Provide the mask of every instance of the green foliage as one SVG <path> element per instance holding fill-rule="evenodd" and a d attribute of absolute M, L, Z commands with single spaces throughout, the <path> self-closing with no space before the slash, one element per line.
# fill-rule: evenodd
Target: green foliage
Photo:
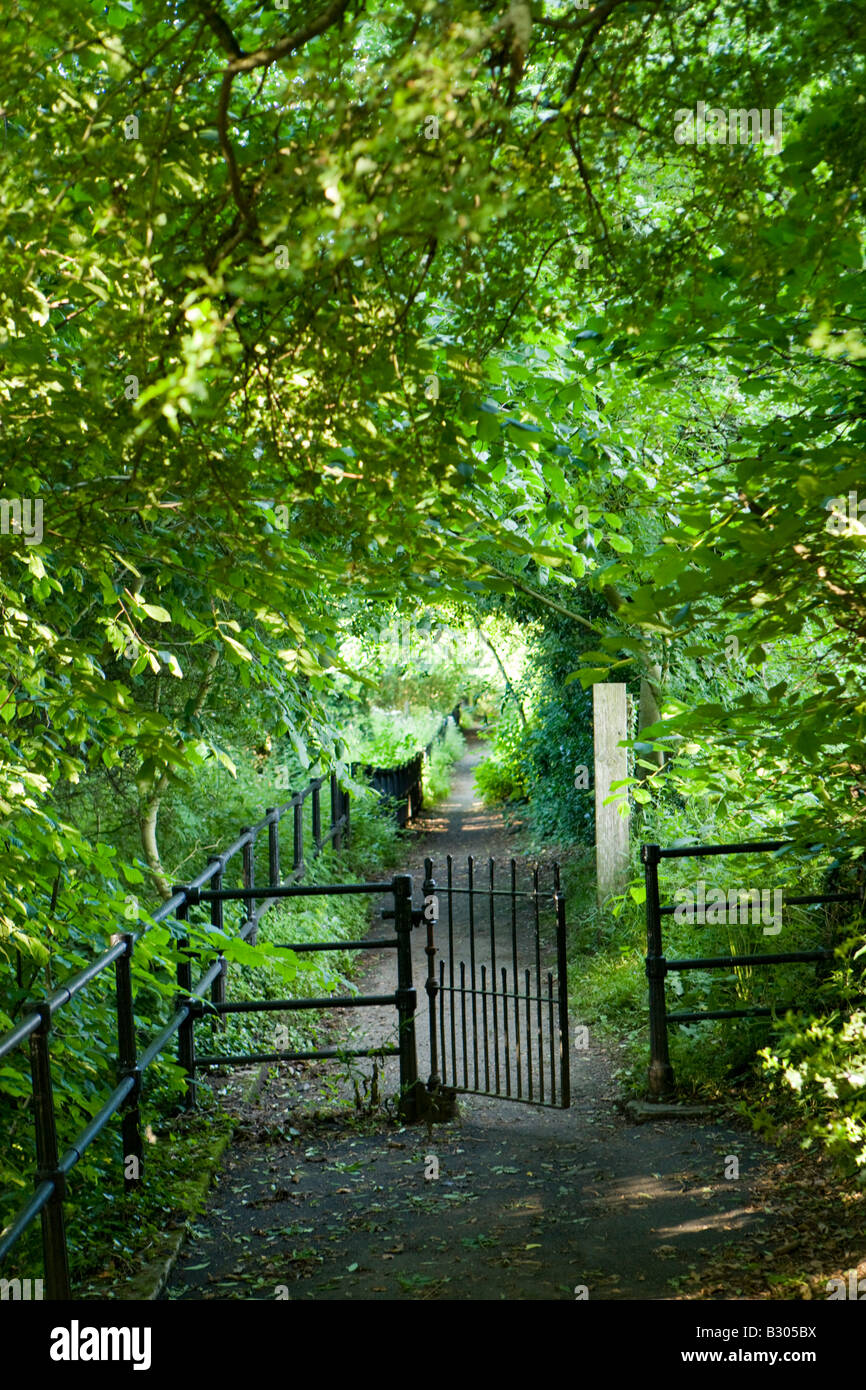
<path fill-rule="evenodd" d="M 649 5 L 529 6 L 519 44 L 512 19 L 460 3 L 257 7 L 47 0 L 37 11 L 14 2 L 0 31 L 5 87 L 0 202 L 5 274 L 0 296 L 0 460 L 5 500 L 42 506 L 36 527 L 0 533 L 0 818 L 7 869 L 0 886 L 0 1027 L 104 945 L 132 893 L 150 899 L 221 837 L 228 819 L 320 769 L 346 774 L 343 729 L 373 705 L 429 711 L 459 698 L 502 711 L 484 793 L 528 797 L 533 833 L 589 844 L 592 796 L 573 787 L 576 766 L 590 767 L 588 689 L 597 679 L 658 680 L 662 718 L 644 734 L 628 792 L 647 831 L 789 834 L 819 864 L 863 856 L 864 640 L 862 471 L 866 334 L 862 170 L 865 141 L 862 23 L 857 7 L 802 0 Z M 467 632 L 524 628 L 532 651 L 520 674 L 452 654 L 373 652 L 367 619 L 397 612 L 427 641 L 439 613 Z M 109 998 L 94 989 L 57 1035 L 69 1123 L 90 1114 L 107 1068 Z M 778 143 L 679 144 L 675 117 L 700 99 L 723 109 L 784 110 Z M 843 1029 L 815 1039 L 807 1090 L 836 1076 L 838 1112 L 856 1117 L 844 1075 L 858 1075 L 860 1041 Z M 171 984 L 173 943 L 157 936 L 139 977 L 150 1021 Z M 6 1074 L 14 1143 L 25 1147 L 20 1076 Z M 371 725 L 370 749 L 395 757 L 406 741 Z M 659 768 L 647 742 L 673 755 Z"/>
<path fill-rule="evenodd" d="M 423 775 L 423 786 L 425 805 L 432 806 L 446 798 L 450 791 L 453 765 L 462 758 L 466 747 L 466 740 L 458 728 L 450 721 L 443 737 L 434 743 L 429 759 L 425 759 Z"/>
<path fill-rule="evenodd" d="M 519 803 L 527 800 L 528 784 L 524 763 L 523 745 L 516 719 L 504 712 L 496 727 L 495 738 L 492 749 L 475 770 L 475 783 L 484 801 L 493 804 L 505 802 Z"/>
<path fill-rule="evenodd" d="M 371 766 L 387 768 L 398 766 L 412 758 L 435 734 L 444 716 L 433 711 L 415 712 L 374 708 L 357 725 L 347 727 L 345 734 L 352 758 Z"/>
<path fill-rule="evenodd" d="M 530 827 L 536 838 L 591 844 L 594 838 L 592 727 L 591 700 L 579 685 L 567 679 L 585 645 L 564 622 L 547 619 L 526 632 L 527 644 L 523 670 L 512 692 L 503 697 L 490 757 L 476 770 L 476 784 L 486 800 L 527 801 Z M 574 784 L 584 780 L 579 768 L 585 768 L 589 784 L 579 787 Z"/>
<path fill-rule="evenodd" d="M 805 1022 L 790 1014 L 779 1036 L 760 1053 L 764 1071 L 770 1080 L 772 1097 L 777 1100 L 780 1092 L 796 1099 L 806 1116 L 807 1133 L 802 1146 L 807 1147 L 819 1139 L 848 1171 L 858 1171 L 866 1181 L 866 1015 L 856 1008 L 845 1016 L 835 1013 Z"/>

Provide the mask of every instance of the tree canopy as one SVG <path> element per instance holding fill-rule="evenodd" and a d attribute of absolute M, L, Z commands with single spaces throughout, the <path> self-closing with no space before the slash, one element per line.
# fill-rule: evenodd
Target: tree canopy
<path fill-rule="evenodd" d="M 863 852 L 866 483 L 863 470 L 866 287 L 863 274 L 864 14 L 860 4 L 808 0 L 600 0 L 596 3 L 295 3 L 12 2 L 2 25 L 3 99 L 0 438 L 4 507 L 0 554 L 0 801 L 6 857 L 0 916 L 4 949 L 46 957 L 39 919 L 87 903 L 91 931 L 110 930 L 123 885 L 150 873 L 165 892 L 156 821 L 162 797 L 188 772 L 215 758 L 231 770 L 230 730 L 289 736 L 300 764 L 345 767 L 345 749 L 327 700 L 341 671 L 345 616 L 429 605 L 541 625 L 564 702 L 595 680 L 674 671 L 689 679 L 645 738 L 686 749 L 633 793 L 645 805 L 664 786 L 722 800 L 744 827 L 773 822 L 799 842 L 845 856 Z M 121 864 L 114 846 L 62 813 L 62 788 L 114 775 L 136 785 L 143 859 Z"/>

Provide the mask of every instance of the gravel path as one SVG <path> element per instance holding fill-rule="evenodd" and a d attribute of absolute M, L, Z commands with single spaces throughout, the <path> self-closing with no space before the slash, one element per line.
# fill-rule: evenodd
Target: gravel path
<path fill-rule="evenodd" d="M 175 1299 L 575 1299 L 667 1299 L 679 1297 L 727 1242 L 747 1238 L 753 1246 L 772 1222 L 753 1193 L 774 1155 L 751 1135 L 707 1122 L 630 1123 L 617 1107 L 617 1049 L 598 1047 L 590 1033 L 590 1046 L 571 1052 L 572 1104 L 568 1110 L 545 1109 L 486 1097 L 462 1096 L 457 1120 L 446 1124 L 403 1127 L 378 1110 L 368 1116 L 334 1106 L 334 1096 L 348 1094 L 329 1063 L 284 1068 L 244 1117 L 207 1211 L 197 1223 L 164 1297 Z M 446 854 L 464 863 L 468 853 L 504 866 L 514 848 L 501 818 L 476 800 L 472 773 L 482 755 L 476 743 L 457 766 L 449 800 L 424 816 L 406 861 L 419 899 L 425 855 L 434 858 L 441 905 Z M 413 969 L 419 994 L 418 1073 L 426 1080 L 428 1069 L 423 931 L 415 931 Z M 389 993 L 395 986 L 394 952 L 383 952 L 370 961 L 360 987 L 364 993 Z M 376 1041 L 394 1040 L 391 1010 L 353 1010 L 352 1026 Z M 396 1060 L 387 1060 L 382 1093 L 396 1092 Z M 455 922 L 455 948 L 466 950 L 466 913 Z M 739 1177 L 727 1178 L 730 1155 L 738 1159 Z M 375 922 L 373 932 L 389 935 L 390 923 Z M 738 1291 L 719 1289 L 714 1297 L 735 1298 Z"/>

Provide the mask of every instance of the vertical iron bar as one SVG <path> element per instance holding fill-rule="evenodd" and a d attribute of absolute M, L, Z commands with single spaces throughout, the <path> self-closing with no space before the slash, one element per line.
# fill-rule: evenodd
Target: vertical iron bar
<path fill-rule="evenodd" d="M 351 837 L 351 820 L 350 793 L 347 788 L 342 791 L 342 801 L 344 824 L 343 844 L 347 847 L 350 845 Z"/>
<path fill-rule="evenodd" d="M 52 1301 L 69 1300 L 71 1296 L 63 1203 L 65 1195 L 65 1175 L 58 1171 L 58 1150 L 49 1047 L 51 1012 L 47 1001 L 39 1001 L 29 1006 L 28 1011 L 40 1014 L 40 1027 L 30 1035 L 30 1049 L 37 1163 L 35 1182 L 37 1187 L 47 1180 L 53 1182 L 54 1190 L 41 1215 L 43 1254 L 48 1299 Z"/>
<path fill-rule="evenodd" d="M 490 1088 L 488 1032 L 487 1001 L 486 980 L 486 964 L 482 962 L 480 967 L 481 977 L 482 1018 L 484 1030 L 484 1071 L 485 1081 L 484 1088 L 485 1092 L 489 1092 Z"/>
<path fill-rule="evenodd" d="M 218 958 L 220 965 L 220 974 L 211 984 L 211 1002 L 215 1004 L 225 1003 L 226 997 L 227 962 L 222 951 L 218 951 Z M 211 927 L 220 932 L 224 931 L 224 902 L 220 899 L 212 899 L 211 904 Z M 226 1017 L 215 1013 L 212 1017 L 212 1031 L 224 1031 L 227 1025 Z M 211 880 L 210 887 L 217 891 L 222 889 L 223 879 L 221 870 Z M 212 857 L 209 862 L 221 862 L 218 857 Z"/>
<path fill-rule="evenodd" d="M 304 867 L 303 838 L 303 800 L 300 794 L 295 794 L 292 799 L 293 813 L 293 871 L 297 873 L 303 871 Z"/>
<path fill-rule="evenodd" d="M 445 992 L 444 977 L 445 967 L 444 960 L 439 961 L 439 1012 L 441 1067 L 443 1082 L 447 1085 L 448 1065 L 444 1016 L 444 1004 Z"/>
<path fill-rule="evenodd" d="M 536 1011 L 537 1019 L 538 1058 L 540 1099 L 543 1104 L 545 1097 L 542 1002 L 541 997 L 542 989 L 540 955 L 539 879 L 539 872 L 537 864 L 533 869 L 533 903 L 535 923 L 535 956 L 537 999 Z"/>
<path fill-rule="evenodd" d="M 321 807 L 320 798 L 321 778 L 312 784 L 312 833 L 317 856 L 321 851 L 322 846 L 321 839 Z"/>
<path fill-rule="evenodd" d="M 266 808 L 266 814 L 269 818 L 268 833 L 269 886 L 275 887 L 280 885 L 281 878 L 280 865 L 280 849 L 279 842 L 280 820 L 275 807 Z"/>
<path fill-rule="evenodd" d="M 557 930 L 557 965 L 558 987 L 561 1099 L 562 1108 L 570 1108 L 570 1052 L 568 1002 L 568 978 L 567 971 L 565 898 L 557 888 L 556 898 Z"/>
<path fill-rule="evenodd" d="M 255 837 L 251 834 L 250 840 L 243 846 L 242 853 L 243 875 L 243 887 L 252 889 L 255 885 Z M 249 900 L 246 911 L 247 918 L 255 920 L 256 906 L 254 900 Z M 257 925 L 256 923 L 249 939 L 251 944 L 256 944 L 257 936 Z M 242 827 L 242 834 L 251 833 L 251 827 Z"/>
<path fill-rule="evenodd" d="M 551 1104 L 556 1106 L 556 1071 L 554 1042 L 553 975 L 549 970 L 547 976 L 548 998 L 547 996 L 548 1008 L 549 1054 L 550 1064 L 550 1078 Z"/>
<path fill-rule="evenodd" d="M 423 899 L 423 913 L 427 928 L 425 952 L 428 962 L 428 974 L 425 988 L 428 996 L 428 1002 L 431 1068 L 427 1089 L 432 1092 L 441 1086 L 439 1067 L 436 1017 L 438 986 L 435 969 L 435 928 L 437 924 L 436 907 L 436 884 L 432 876 L 433 864 L 431 858 L 425 858 L 424 865 L 425 877 L 422 889 Z"/>
<path fill-rule="evenodd" d="M 474 1070 L 474 1084 L 477 1089 L 479 1079 L 478 1062 L 476 976 L 474 917 L 474 857 L 470 855 L 468 859 L 468 899 L 470 950 L 470 967 L 472 1011 L 473 1058 Z"/>
<path fill-rule="evenodd" d="M 510 1044 L 507 993 L 507 968 L 501 966 L 504 1035 L 506 1096 L 511 1096 Z"/>
<path fill-rule="evenodd" d="M 518 1099 L 522 1099 L 522 1068 L 521 1035 L 519 1000 L 519 983 L 516 908 L 516 861 L 512 857 L 510 864 L 511 902 L 512 949 L 514 984 L 514 1001 L 516 1052 L 517 1094 Z"/>
<path fill-rule="evenodd" d="M 456 1021 L 454 991 L 455 987 L 454 970 L 453 911 L 453 860 L 450 853 L 447 857 L 447 891 L 449 959 L 448 963 L 449 975 L 449 1000 L 453 1077 L 453 1084 L 457 1085 L 456 1036 Z"/>
<path fill-rule="evenodd" d="M 195 1108 L 196 1102 L 194 1024 L 194 1016 L 191 1010 L 187 1017 L 181 1024 L 178 1031 L 178 1062 L 187 1074 L 186 1091 L 181 1106 L 186 1109 Z M 192 962 L 189 950 L 189 938 L 183 935 L 178 941 L 178 948 L 182 958 L 177 963 L 178 1008 L 189 1002 L 192 989 Z M 185 900 L 178 908 L 175 915 L 178 922 L 186 923 L 188 919 L 189 905 Z"/>
<path fill-rule="evenodd" d="M 122 1155 L 125 1192 L 135 1190 L 142 1177 L 143 1157 L 139 1107 L 141 1074 L 137 1066 L 137 1059 L 131 969 L 131 961 L 134 944 L 133 933 L 125 933 L 120 938 L 125 944 L 125 953 L 115 961 L 116 999 L 118 1046 L 117 1073 L 119 1080 L 131 1076 L 135 1086 L 124 1103 L 121 1114 Z"/>
<path fill-rule="evenodd" d="M 492 1010 L 496 1093 L 500 1093 L 500 1073 L 497 996 L 496 985 L 495 915 L 495 860 L 491 857 L 489 861 L 490 893 L 490 960 L 492 991 Z"/>
<path fill-rule="evenodd" d="M 398 983 L 396 994 L 398 1012 L 400 1079 L 400 1096 L 399 1109 L 401 1117 L 410 1123 L 417 1117 L 417 1060 L 415 1030 L 416 993 L 412 981 L 412 960 L 411 941 L 412 919 L 412 876 L 403 874 L 395 876 L 392 881 L 396 933 L 398 942 L 397 951 Z"/>
<path fill-rule="evenodd" d="M 461 961 L 460 966 L 460 987 L 462 1028 L 464 1088 L 468 1088 L 468 1072 L 467 1049 L 466 1024 L 465 989 L 465 963 Z"/>
<path fill-rule="evenodd" d="M 525 971 L 526 1024 L 527 1062 L 528 1088 L 528 1099 L 532 1102 L 533 1096 L 532 1052 L 531 1029 L 531 987 L 530 982 L 531 974 L 528 967 Z"/>
<path fill-rule="evenodd" d="M 669 1055 L 665 993 L 666 961 L 663 953 L 658 880 L 658 866 L 661 857 L 659 845 L 645 843 L 641 848 L 641 858 L 644 865 L 647 927 L 647 951 L 645 967 L 649 985 L 650 1038 L 650 1063 L 648 1073 L 649 1095 L 655 1099 L 673 1093 L 675 1082 Z"/>
<path fill-rule="evenodd" d="M 339 853 L 342 847 L 342 837 L 340 827 L 340 789 L 336 773 L 332 772 L 330 776 L 330 804 L 331 808 L 330 815 L 331 821 L 330 828 L 333 833 L 331 843 L 334 853 Z"/>

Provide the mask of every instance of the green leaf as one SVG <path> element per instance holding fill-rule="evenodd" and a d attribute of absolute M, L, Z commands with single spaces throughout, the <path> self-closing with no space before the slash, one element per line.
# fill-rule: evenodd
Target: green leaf
<path fill-rule="evenodd" d="M 632 553 L 634 548 L 632 542 L 628 537 L 611 532 L 605 533 L 604 538 L 613 549 L 620 553 Z"/>
<path fill-rule="evenodd" d="M 166 622 L 170 621 L 170 614 L 164 607 L 157 605 L 153 605 L 143 602 L 139 605 L 150 617 L 159 622 Z"/>

